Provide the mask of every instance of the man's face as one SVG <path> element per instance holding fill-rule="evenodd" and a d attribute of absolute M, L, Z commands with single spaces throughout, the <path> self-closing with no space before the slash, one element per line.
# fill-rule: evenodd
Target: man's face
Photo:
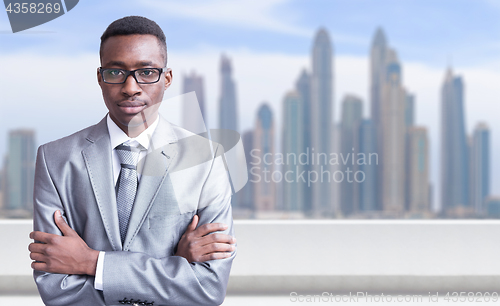
<path fill-rule="evenodd" d="M 102 90 L 103 98 L 108 109 L 111 119 L 123 130 L 128 134 L 132 129 L 137 130 L 143 130 L 149 126 L 156 118 L 165 90 L 169 87 L 172 78 L 172 74 L 170 70 L 162 75 L 157 83 L 149 84 L 138 84 L 131 74 L 123 84 L 110 84 L 104 83 L 101 75 L 98 69 L 98 82 Z M 133 35 L 123 35 L 110 37 L 103 44 L 101 56 L 101 64 L 103 68 L 118 68 L 128 70 L 134 70 L 142 68 L 163 68 L 165 64 L 165 59 L 156 37 L 152 35 L 145 35 L 135 34 Z"/>

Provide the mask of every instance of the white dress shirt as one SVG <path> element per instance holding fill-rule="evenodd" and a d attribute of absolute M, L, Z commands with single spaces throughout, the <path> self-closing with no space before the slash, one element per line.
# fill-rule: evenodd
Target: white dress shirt
<path fill-rule="evenodd" d="M 150 140 L 159 122 L 158 117 L 155 120 L 148 128 L 135 138 L 131 138 L 117 126 L 115 122 L 110 117 L 108 113 L 107 120 L 107 125 L 110 138 L 111 148 L 113 148 L 112 153 L 112 163 L 114 183 L 116 185 L 121 169 L 120 161 L 117 152 L 113 149 L 117 146 L 124 143 L 128 145 L 141 148 L 139 159 L 140 160 L 145 157 L 149 148 Z M 94 286 L 98 290 L 103 290 L 103 275 L 105 252 L 101 251 L 98 256 Z M 139 182 L 142 174 L 137 172 Z"/>

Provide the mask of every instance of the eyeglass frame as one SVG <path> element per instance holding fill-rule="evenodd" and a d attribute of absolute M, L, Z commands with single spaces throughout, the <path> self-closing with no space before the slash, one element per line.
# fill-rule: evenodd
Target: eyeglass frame
<path fill-rule="evenodd" d="M 108 68 L 98 67 L 100 75 L 101 73 L 102 80 L 104 83 L 109 84 L 124 84 L 127 80 L 127 78 L 131 75 L 137 83 L 138 84 L 153 84 L 158 83 L 161 78 L 161 74 L 168 71 L 168 67 L 158 68 L 142 68 L 130 71 L 130 70 L 123 69 L 119 68 Z M 158 70 L 159 72 L 159 76 L 157 81 L 153 82 L 139 82 L 136 77 L 135 73 L 140 70 L 144 70 L 145 69 L 151 69 Z M 114 83 L 106 82 L 103 75 L 102 71 L 105 70 L 114 70 L 112 69 L 119 70 L 126 72 L 124 81 L 119 83 Z"/>

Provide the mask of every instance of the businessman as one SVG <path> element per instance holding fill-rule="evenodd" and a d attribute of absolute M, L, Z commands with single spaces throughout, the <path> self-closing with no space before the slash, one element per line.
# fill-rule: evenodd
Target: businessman
<path fill-rule="evenodd" d="M 159 116 L 158 111 L 165 91 L 172 83 L 172 72 L 167 66 L 167 52 L 165 35 L 156 23 L 143 17 L 130 16 L 112 22 L 101 37 L 100 54 L 101 67 L 97 71 L 97 78 L 108 113 L 100 122 L 74 134 L 39 147 L 36 162 L 34 201 L 34 230 L 29 237 L 35 241 L 29 245 L 35 281 L 43 301 L 48 305 L 217 305 L 223 303 L 232 262 L 236 253 L 231 210 L 231 187 L 223 159 L 223 147 L 174 125 Z"/>

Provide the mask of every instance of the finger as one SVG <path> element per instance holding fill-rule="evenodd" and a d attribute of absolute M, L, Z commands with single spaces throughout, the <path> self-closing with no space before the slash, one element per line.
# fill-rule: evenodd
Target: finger
<path fill-rule="evenodd" d="M 208 235 L 207 235 L 200 239 L 199 241 L 199 245 L 203 246 L 208 244 L 215 243 L 224 243 L 230 245 L 230 244 L 234 244 L 236 242 L 235 238 L 229 235 L 221 233 L 216 233 Z"/>
<path fill-rule="evenodd" d="M 54 216 L 55 222 L 58 228 L 60 229 L 64 236 L 72 236 L 77 235 L 75 231 L 70 227 L 69 226 L 62 217 L 61 213 L 58 209 L 54 214 Z"/>
<path fill-rule="evenodd" d="M 28 248 L 29 251 L 31 252 L 45 254 L 45 249 L 47 245 L 46 244 L 38 243 L 31 243 Z"/>
<path fill-rule="evenodd" d="M 57 235 L 41 232 L 39 231 L 35 231 L 30 233 L 30 238 L 36 241 L 44 243 L 49 243 L 52 236 L 56 236 Z"/>
<path fill-rule="evenodd" d="M 224 253 L 213 253 L 204 255 L 200 257 L 200 262 L 206 262 L 204 261 L 223 259 L 228 258 L 233 254 L 226 252 L 222 252 Z"/>
<path fill-rule="evenodd" d="M 194 215 L 192 221 L 189 225 L 186 231 L 187 232 L 191 232 L 195 230 L 197 226 L 199 220 L 199 216 L 198 215 Z"/>
<path fill-rule="evenodd" d="M 205 255 L 213 253 L 227 252 L 231 252 L 235 250 L 235 247 L 232 245 L 224 243 L 212 243 L 204 246 L 200 248 L 199 253 L 200 254 Z"/>
<path fill-rule="evenodd" d="M 197 231 L 200 236 L 204 236 L 210 233 L 212 233 L 218 231 L 223 231 L 227 229 L 227 225 L 226 224 L 218 223 L 209 223 L 201 226 L 197 229 Z"/>
<path fill-rule="evenodd" d="M 44 255 L 39 253 L 30 253 L 30 258 L 35 261 L 40 262 L 44 262 L 45 264 L 47 260 L 47 256 Z"/>
<path fill-rule="evenodd" d="M 47 269 L 47 264 L 44 262 L 39 262 L 41 263 L 36 262 L 32 262 L 31 264 L 31 268 L 35 270 L 40 271 L 48 272 Z"/>

